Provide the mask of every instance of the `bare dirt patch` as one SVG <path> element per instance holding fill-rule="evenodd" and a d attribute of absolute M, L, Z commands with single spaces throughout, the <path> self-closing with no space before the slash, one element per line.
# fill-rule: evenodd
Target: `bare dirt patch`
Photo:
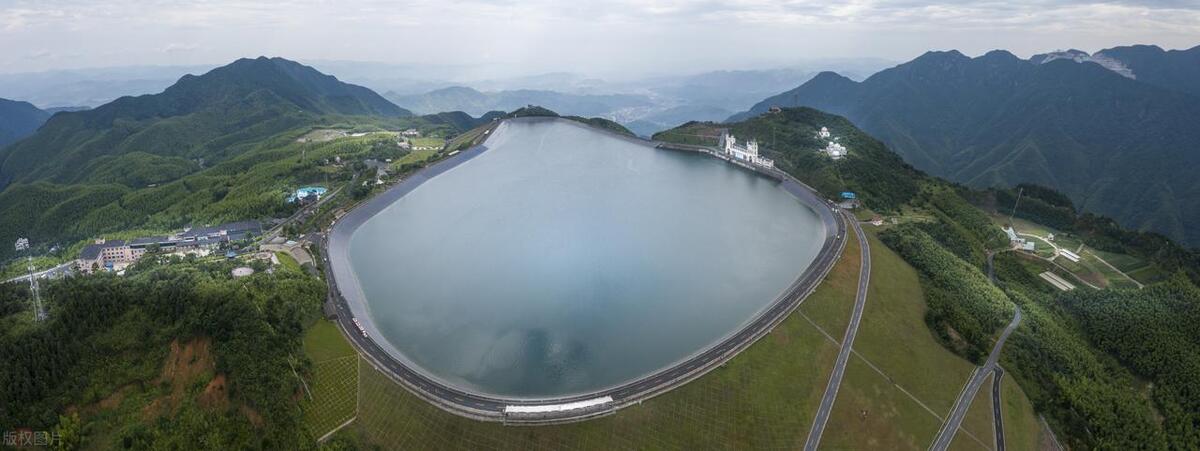
<path fill-rule="evenodd" d="M 178 339 L 170 342 L 170 351 L 164 362 L 162 371 L 157 381 L 161 386 L 170 387 L 170 393 L 154 400 L 142 409 L 143 418 L 150 419 L 175 412 L 187 395 L 188 387 L 201 377 L 214 371 L 215 361 L 211 351 L 211 338 L 201 337 L 182 343 Z M 228 405 L 227 384 L 224 375 L 216 375 L 200 396 L 201 403 L 210 402 L 212 406 Z"/>
<path fill-rule="evenodd" d="M 239 410 L 251 423 L 255 428 L 260 428 L 264 425 L 264 421 L 261 415 L 257 411 L 250 407 L 244 404 L 239 406 Z"/>
<path fill-rule="evenodd" d="M 229 407 L 229 401 L 226 376 L 223 374 L 217 374 L 206 386 L 198 398 L 198 403 L 203 407 L 215 410 L 223 410 Z"/>

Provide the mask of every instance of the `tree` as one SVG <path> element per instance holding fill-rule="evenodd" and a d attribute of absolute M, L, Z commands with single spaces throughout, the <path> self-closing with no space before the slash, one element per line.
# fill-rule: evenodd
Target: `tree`
<path fill-rule="evenodd" d="M 62 415 L 59 416 L 59 422 L 55 429 L 59 439 L 54 444 L 55 448 L 60 451 L 73 451 L 79 449 L 82 443 L 81 420 L 76 412 L 66 416 Z"/>

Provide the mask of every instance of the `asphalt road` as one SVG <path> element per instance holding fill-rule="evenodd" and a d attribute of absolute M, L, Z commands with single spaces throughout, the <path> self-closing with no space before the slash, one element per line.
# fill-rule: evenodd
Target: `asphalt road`
<path fill-rule="evenodd" d="M 974 373 L 968 383 L 942 427 L 937 437 L 931 446 L 933 451 L 943 451 L 947 449 L 958 430 L 965 415 L 988 373 L 996 370 L 1001 349 L 1011 333 L 1019 324 L 1022 318 L 1022 312 L 1017 306 L 1014 317 L 995 344 L 985 364 Z"/>
<path fill-rule="evenodd" d="M 476 419 L 526 423 L 551 423 L 571 421 L 603 415 L 664 392 L 690 381 L 719 366 L 769 332 L 784 319 L 812 292 L 833 266 L 845 245 L 847 220 L 833 211 L 830 204 L 805 185 L 786 176 L 780 186 L 814 208 L 825 224 L 826 236 L 817 258 L 789 287 L 778 299 L 743 328 L 715 345 L 680 363 L 642 378 L 611 389 L 577 396 L 551 399 L 507 399 L 470 393 L 445 384 L 407 366 L 371 339 L 362 335 L 352 321 L 354 309 L 347 298 L 337 283 L 354 277 L 347 269 L 346 241 L 357 224 L 370 218 L 370 212 L 390 203 L 424 181 L 461 163 L 487 149 L 471 149 L 427 167 L 395 187 L 395 191 L 383 194 L 360 206 L 361 212 L 353 211 L 343 216 L 321 242 L 326 278 L 330 286 L 330 295 L 338 315 L 337 322 L 355 347 L 377 367 L 415 394 L 447 411 Z M 504 407 L 512 405 L 551 405 L 595 399 L 610 395 L 613 403 L 590 409 L 580 409 L 539 416 L 505 416 Z M 350 289 L 349 293 L 357 298 L 359 290 Z M 860 237 L 862 232 L 851 218 Z M 865 293 L 865 280 L 859 291 Z M 857 311 L 861 315 L 861 302 Z"/>
<path fill-rule="evenodd" d="M 1004 451 L 1005 447 L 1003 423 L 1001 404 L 1001 381 L 1004 374 L 1003 369 L 996 367 L 993 371 L 994 376 L 993 378 L 992 397 L 995 437 L 995 441 L 996 451 Z"/>
<path fill-rule="evenodd" d="M 37 278 L 52 278 L 50 279 L 61 277 L 71 273 L 74 261 L 70 261 L 54 267 L 34 273 L 33 276 Z M 26 274 L 21 276 L 15 277 L 4 281 L 4 283 L 19 282 L 23 281 L 27 282 L 30 276 Z"/>
<path fill-rule="evenodd" d="M 816 450 L 819 444 L 838 393 L 852 349 L 853 343 L 859 327 L 866 300 L 871 270 L 870 251 L 869 244 L 858 221 L 852 217 L 848 217 L 844 220 L 852 224 L 860 245 L 861 264 L 855 304 L 850 322 L 846 329 L 834 367 L 807 439 L 805 443 L 805 450 Z"/>

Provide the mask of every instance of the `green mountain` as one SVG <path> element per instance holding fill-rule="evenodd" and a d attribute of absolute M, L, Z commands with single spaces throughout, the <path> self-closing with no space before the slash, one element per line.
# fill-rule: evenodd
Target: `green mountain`
<path fill-rule="evenodd" d="M 279 58 L 242 59 L 199 76 L 187 75 L 159 94 L 122 98 L 91 110 L 58 113 L 30 137 L 0 150 L 0 241 L 9 242 L 22 235 L 45 247 L 52 243 L 67 244 L 102 233 L 138 227 L 171 228 L 189 221 L 264 219 L 285 215 L 290 207 L 283 202 L 284 192 L 298 184 L 350 176 L 335 168 L 319 169 L 315 158 L 349 157 L 364 153 L 389 158 L 402 156 L 395 141 L 364 137 L 351 146 L 338 147 L 337 142 L 304 145 L 297 138 L 315 128 L 372 130 L 418 128 L 444 136 L 460 133 L 476 123 L 463 113 L 431 118 L 417 118 L 366 88 L 346 84 L 306 66 Z M 11 254 L 11 246 L 0 248 L 0 259 Z"/>
<path fill-rule="evenodd" d="M 0 148 L 32 134 L 50 117 L 51 113 L 41 110 L 29 103 L 4 99 L 0 99 Z"/>
<path fill-rule="evenodd" d="M 772 106 L 809 106 L 842 115 L 880 139 L 917 168 L 974 187 L 1007 186 L 1026 182 L 1052 187 L 1068 195 L 1081 209 L 1112 217 L 1132 228 L 1157 231 L 1192 245 L 1200 244 L 1200 186 L 1191 173 L 1200 160 L 1200 98 L 1132 79 L 1097 64 L 1081 64 L 1065 57 L 1038 64 L 998 50 L 973 59 L 951 51 L 928 53 L 912 61 L 878 73 L 859 83 L 832 73 L 822 73 L 797 88 L 762 101 L 746 113 L 733 116 L 733 120 L 768 111 Z M 1135 75 L 1140 64 L 1130 63 Z"/>
<path fill-rule="evenodd" d="M 411 115 L 368 89 L 340 82 L 311 68 L 285 59 L 260 57 L 256 59 L 243 59 L 200 76 L 187 75 L 160 94 L 121 98 L 95 109 L 57 114 L 36 134 L 0 154 L 0 186 L 15 181 L 49 180 L 66 183 L 108 181 L 125 184 L 156 183 L 175 178 L 198 167 L 221 161 L 242 151 L 247 143 L 310 122 L 323 115 L 372 115 L 394 117 Z M 163 176 L 146 180 L 109 180 L 107 176 L 122 172 L 122 168 L 135 161 L 149 161 L 163 170 Z"/>

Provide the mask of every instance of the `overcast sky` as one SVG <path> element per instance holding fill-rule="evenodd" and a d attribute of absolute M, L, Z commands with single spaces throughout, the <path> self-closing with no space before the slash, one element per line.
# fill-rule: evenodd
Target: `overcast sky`
<path fill-rule="evenodd" d="M 1136 43 L 1156 44 L 1168 49 L 1200 46 L 1200 0 L 1008 0 L 966 1 L 873 0 L 831 1 L 789 0 L 651 1 L 616 0 L 596 1 L 387 1 L 365 0 L 263 2 L 234 0 L 193 1 L 145 0 L 69 0 L 47 1 L 0 0 L 0 72 L 24 72 L 63 68 L 224 63 L 243 56 L 273 55 L 302 60 L 339 60 L 424 63 L 503 67 L 527 73 L 566 71 L 608 76 L 670 71 L 782 66 L 809 59 L 875 57 L 898 61 L 908 60 L 930 49 L 958 49 L 971 56 L 1000 47 L 1021 56 L 1061 48 L 1077 48 L 1088 51 Z"/>

